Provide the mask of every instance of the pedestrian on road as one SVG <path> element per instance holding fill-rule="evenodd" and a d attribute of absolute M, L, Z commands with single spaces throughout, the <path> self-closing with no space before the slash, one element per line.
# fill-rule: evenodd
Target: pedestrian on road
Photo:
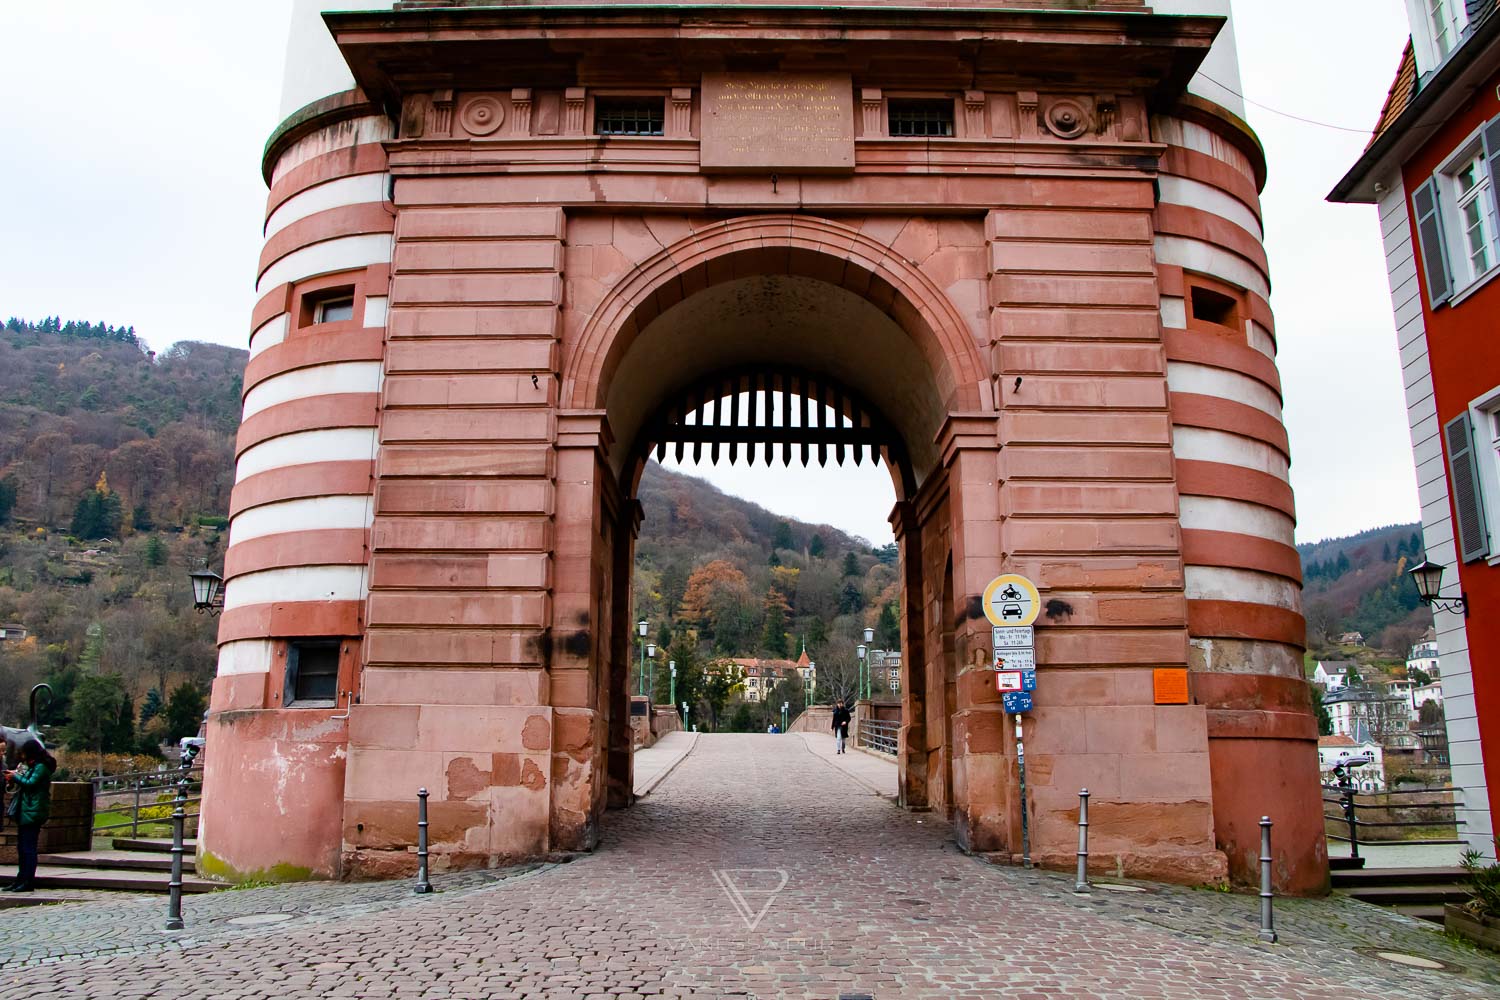
<path fill-rule="evenodd" d="M 851 720 L 851 715 L 843 699 L 839 699 L 832 715 L 832 727 L 836 740 L 836 753 L 841 754 L 845 753 L 845 743 L 848 738 L 848 731 Z"/>
<path fill-rule="evenodd" d="M 32 892 L 38 861 L 39 834 L 50 813 L 50 785 L 58 763 L 39 742 L 33 741 L 23 745 L 20 751 L 20 763 L 16 769 L 4 771 L 5 776 L 15 787 L 15 820 L 18 826 L 18 872 L 15 882 L 5 887 L 5 891 Z"/>

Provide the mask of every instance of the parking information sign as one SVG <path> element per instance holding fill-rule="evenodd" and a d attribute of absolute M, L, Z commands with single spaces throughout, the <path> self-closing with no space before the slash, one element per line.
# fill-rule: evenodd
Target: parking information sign
<path fill-rule="evenodd" d="M 1031 626 L 1037 618 L 1040 610 L 1040 600 L 1037 588 L 1028 578 L 1014 574 L 1006 574 L 996 578 L 987 586 L 983 596 L 983 606 L 986 616 L 994 626 Z"/>
<path fill-rule="evenodd" d="M 1019 647 L 1029 647 L 1034 646 L 1034 627 L 1029 626 L 995 626 L 992 630 L 992 644 L 994 648 Z"/>
<path fill-rule="evenodd" d="M 1010 691 L 1002 694 L 1002 703 L 1004 711 L 1008 714 L 1019 714 L 1031 711 L 1033 706 L 1031 693 L 1019 691 Z"/>
<path fill-rule="evenodd" d="M 997 670 L 1032 670 L 1036 668 L 1035 652 L 1033 647 L 1009 647 L 994 649 L 994 655 L 993 668 Z"/>

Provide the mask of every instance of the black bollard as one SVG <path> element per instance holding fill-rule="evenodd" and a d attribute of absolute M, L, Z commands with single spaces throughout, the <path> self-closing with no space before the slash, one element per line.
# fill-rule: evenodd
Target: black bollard
<path fill-rule="evenodd" d="M 418 790 L 419 805 L 418 816 L 418 852 L 419 866 L 417 876 L 417 883 L 413 891 L 419 894 L 431 893 L 433 888 L 429 878 L 428 861 L 428 818 L 427 803 L 429 792 L 425 787 Z"/>
<path fill-rule="evenodd" d="M 185 805 L 188 796 L 189 774 L 198 750 L 196 745 L 190 744 L 183 747 L 180 765 L 180 773 L 172 818 L 173 832 L 172 859 L 169 886 L 169 910 L 165 930 L 180 930 L 184 928 L 181 907 L 182 885 L 182 865 L 184 850 Z"/>
<path fill-rule="evenodd" d="M 1075 884 L 1075 892 L 1088 892 L 1090 888 L 1087 875 L 1088 841 L 1088 807 L 1089 791 L 1085 788 L 1080 790 L 1079 833 L 1077 859 L 1077 870 Z"/>
<path fill-rule="evenodd" d="M 1267 816 L 1260 819 L 1261 835 L 1261 886 L 1260 890 L 1261 908 L 1261 925 L 1259 935 L 1260 940 L 1273 944 L 1278 940 L 1274 929 L 1273 906 L 1271 838 L 1272 821 Z"/>

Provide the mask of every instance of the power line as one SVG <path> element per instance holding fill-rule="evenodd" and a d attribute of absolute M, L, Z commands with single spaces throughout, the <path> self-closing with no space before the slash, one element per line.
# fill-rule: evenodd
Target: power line
<path fill-rule="evenodd" d="M 1264 111 L 1306 124 L 1338 131 L 1368 136 L 1374 131 L 1369 128 L 1352 128 L 1315 120 L 1279 110 L 1249 98 L 1230 87 L 1200 71 L 1198 75 L 1244 101 Z"/>

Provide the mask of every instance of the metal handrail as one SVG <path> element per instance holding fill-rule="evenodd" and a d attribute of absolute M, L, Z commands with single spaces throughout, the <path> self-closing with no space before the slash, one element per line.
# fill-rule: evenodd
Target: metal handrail
<path fill-rule="evenodd" d="M 897 754 L 900 724 L 881 720 L 863 719 L 859 722 L 856 745 L 893 756 Z"/>
<path fill-rule="evenodd" d="M 89 780 L 94 787 L 91 831 L 96 832 L 129 829 L 133 837 L 138 836 L 141 825 L 163 822 L 168 820 L 141 820 L 142 808 L 153 808 L 167 804 L 154 799 L 157 795 L 170 791 L 175 794 L 180 781 L 186 779 L 195 790 L 201 792 L 203 781 L 203 765 L 199 762 L 184 775 L 181 769 L 129 772 L 111 775 L 95 776 Z M 101 825 L 97 822 L 100 812 L 127 812 L 130 816 L 129 821 Z M 130 801 L 104 803 L 106 798 L 113 799 L 131 795 Z M 201 795 L 187 797 L 186 802 L 201 803 Z M 152 795 L 153 801 L 142 802 L 143 793 Z M 188 813 L 186 819 L 196 819 L 199 813 Z"/>
<path fill-rule="evenodd" d="M 1338 813 L 1334 815 L 1323 814 L 1326 821 L 1347 823 L 1348 836 L 1328 834 L 1332 838 L 1347 841 L 1350 845 L 1350 858 L 1360 866 L 1364 863 L 1359 854 L 1359 829 L 1449 826 L 1458 827 L 1467 823 L 1457 815 L 1463 804 L 1462 789 L 1449 786 L 1427 786 L 1420 788 L 1397 789 L 1381 792 L 1364 792 L 1357 789 L 1350 779 L 1339 785 L 1321 785 L 1321 791 L 1337 793 L 1337 798 L 1321 797 L 1323 803 L 1338 806 Z M 1362 806 L 1367 809 L 1424 808 L 1452 811 L 1452 818 L 1419 820 L 1371 821 L 1358 818 L 1357 809 Z M 1361 796 L 1368 798 L 1381 795 L 1444 794 L 1449 795 L 1449 800 L 1405 805 L 1362 803 L 1355 801 Z"/>

